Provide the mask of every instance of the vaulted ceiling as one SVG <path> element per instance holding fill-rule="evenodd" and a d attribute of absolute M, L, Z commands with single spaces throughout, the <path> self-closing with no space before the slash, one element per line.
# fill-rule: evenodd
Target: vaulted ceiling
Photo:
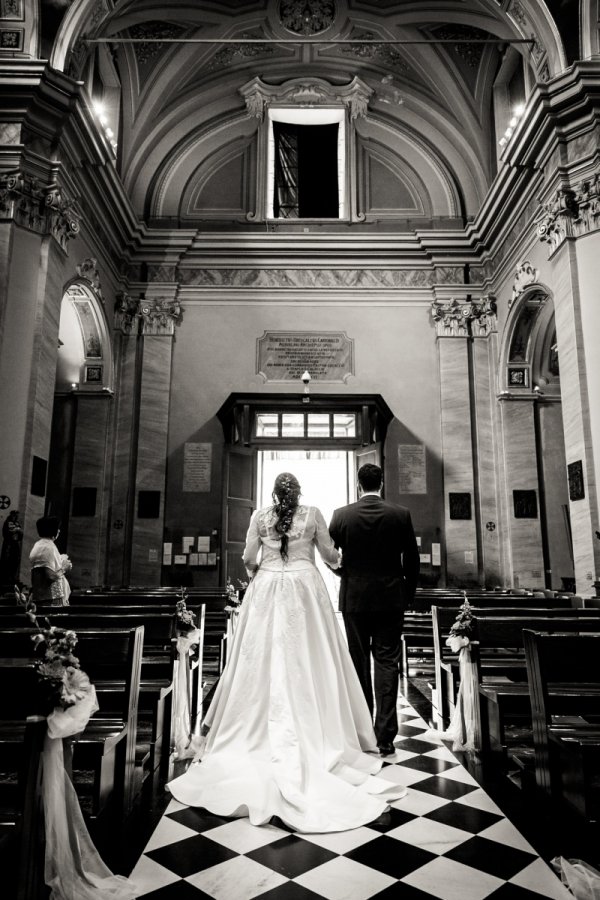
<path fill-rule="evenodd" d="M 85 81 L 91 95 L 103 95 L 118 113 L 118 164 L 122 180 L 137 213 L 149 220 L 182 216 L 181 196 L 192 196 L 194 180 L 207 159 L 245 151 L 259 127 L 257 119 L 249 115 L 239 88 L 256 76 L 273 86 L 294 78 L 320 78 L 334 85 L 348 84 L 356 75 L 373 90 L 366 116 L 356 123 L 357 135 L 395 160 L 408 188 L 432 217 L 475 216 L 497 171 L 498 113 L 494 117 L 494 88 L 511 53 L 523 65 L 525 91 L 563 69 L 567 62 L 556 24 L 542 0 L 202 0 L 104 0 L 46 1 L 46 46 L 54 43 L 50 63 Z M 562 16 L 570 1 L 554 4 Z"/>

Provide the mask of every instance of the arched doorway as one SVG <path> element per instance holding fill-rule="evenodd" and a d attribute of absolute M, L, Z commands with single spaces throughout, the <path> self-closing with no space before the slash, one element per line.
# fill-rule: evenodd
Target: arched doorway
<path fill-rule="evenodd" d="M 572 587 L 574 574 L 560 381 L 559 359 L 553 302 L 549 292 L 541 285 L 533 284 L 522 293 L 511 310 L 505 331 L 500 378 L 502 387 L 504 443 L 512 462 L 505 467 L 508 530 L 514 586 L 541 586 L 557 590 Z M 518 456 L 514 448 L 521 448 Z M 527 562 L 523 554 L 530 554 Z"/>
<path fill-rule="evenodd" d="M 83 280 L 76 280 L 66 287 L 61 304 L 55 387 L 46 497 L 46 513 L 58 516 L 62 524 L 58 543 L 61 552 L 68 552 L 75 562 L 74 576 L 80 585 L 99 583 L 103 576 L 104 541 L 101 536 L 104 512 L 104 491 L 107 463 L 106 451 L 113 391 L 113 373 L 112 352 L 108 326 L 102 305 L 91 286 Z"/>

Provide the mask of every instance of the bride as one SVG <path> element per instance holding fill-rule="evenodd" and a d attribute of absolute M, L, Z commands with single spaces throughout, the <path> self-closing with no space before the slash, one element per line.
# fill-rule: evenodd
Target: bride
<path fill-rule="evenodd" d="M 341 562 L 319 509 L 299 504 L 300 486 L 294 475 L 284 472 L 275 479 L 273 505 L 252 514 L 243 559 L 252 579 L 245 595 L 230 655 L 202 728 L 209 733 L 202 757 L 168 785 L 174 797 L 183 804 L 202 807 L 217 815 L 232 817 L 248 816 L 253 825 L 265 824 L 275 815 L 294 831 L 319 833 L 352 829 L 373 821 L 388 808 L 388 802 L 406 795 L 406 788 L 376 777 L 381 765 L 370 714 L 322 578 L 315 565 L 315 545 L 328 566 L 336 569 Z"/>

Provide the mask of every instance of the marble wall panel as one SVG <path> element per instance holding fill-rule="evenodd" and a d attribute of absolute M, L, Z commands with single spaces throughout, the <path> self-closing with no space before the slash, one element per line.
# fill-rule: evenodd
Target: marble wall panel
<path fill-rule="evenodd" d="M 138 448 L 135 486 L 136 500 L 131 559 L 131 575 L 131 584 L 161 585 L 162 547 L 164 527 L 164 510 L 171 373 L 172 340 L 171 336 L 144 336 L 144 341 L 139 416 Z M 138 518 L 137 513 L 137 496 L 140 490 L 160 491 L 161 496 L 159 518 Z"/>
<path fill-rule="evenodd" d="M 476 472 L 479 500 L 479 528 L 484 576 L 486 586 L 503 586 L 504 580 L 500 557 L 500 538 L 495 449 L 497 437 L 493 409 L 495 402 L 495 348 L 497 335 L 494 335 L 487 339 L 475 339 L 472 346 L 473 363 L 474 423 L 477 451 Z"/>
<path fill-rule="evenodd" d="M 71 511 L 70 519 L 68 552 L 73 562 L 72 582 L 78 586 L 98 585 L 104 581 L 104 565 L 106 538 L 105 530 L 102 526 L 104 520 L 107 438 L 111 399 L 107 394 L 81 395 L 77 399 L 76 431 L 72 475 L 72 488 L 96 488 L 96 514 L 92 517 L 75 517 Z"/>
<path fill-rule="evenodd" d="M 600 571 L 600 543 L 593 534 L 598 528 L 598 516 L 595 469 L 590 418 L 598 416 L 598 410 L 590 410 L 589 378 L 584 337 L 582 306 L 597 302 L 597 284 L 590 284 L 590 278 L 593 274 L 593 263 L 587 266 L 582 262 L 582 273 L 578 271 L 575 245 L 567 241 L 552 258 L 555 313 L 560 368 L 566 464 L 582 460 L 586 490 L 584 499 L 570 501 L 570 513 L 573 542 L 575 575 L 578 594 L 594 594 L 593 582 Z M 589 352 L 597 353 L 597 348 L 590 347 Z"/>
<path fill-rule="evenodd" d="M 513 587 L 540 588 L 545 587 L 541 529 L 539 513 L 539 491 L 534 414 L 534 400 L 528 401 L 504 401 L 501 405 L 504 446 L 504 469 L 503 488 L 505 492 L 505 505 L 508 521 L 508 549 L 510 554 L 511 582 Z M 536 491 L 538 518 L 515 518 L 513 496 L 514 490 Z"/>
<path fill-rule="evenodd" d="M 438 338 L 440 374 L 442 442 L 445 514 L 446 570 L 449 584 L 462 584 L 477 583 L 479 578 L 474 481 L 470 404 L 468 348 L 466 338 Z M 450 519 L 448 495 L 453 492 L 471 494 L 472 519 Z"/>
<path fill-rule="evenodd" d="M 107 580 L 110 585 L 119 586 L 127 583 L 128 575 L 128 562 L 126 569 L 125 559 L 129 552 L 127 544 L 130 524 L 130 496 L 133 492 L 133 468 L 132 453 L 135 445 L 137 424 L 135 420 L 136 384 L 136 335 L 117 334 L 115 343 L 116 385 L 114 420 L 113 470 L 110 514 L 108 524 L 108 537 L 109 545 L 107 565 Z"/>

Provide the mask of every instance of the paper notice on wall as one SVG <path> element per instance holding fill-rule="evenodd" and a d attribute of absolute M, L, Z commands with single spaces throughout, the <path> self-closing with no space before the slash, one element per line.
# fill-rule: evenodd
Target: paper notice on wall
<path fill-rule="evenodd" d="M 174 564 L 177 565 L 185 565 L 187 562 L 187 556 L 183 554 L 176 554 L 174 557 Z"/>
<path fill-rule="evenodd" d="M 473 564 L 474 562 L 474 551 L 470 550 L 472 551 L 466 551 L 464 552 L 464 556 L 465 564 Z"/>
<path fill-rule="evenodd" d="M 431 561 L 432 565 L 437 566 L 441 566 L 441 545 L 438 543 L 432 543 L 431 548 Z"/>
<path fill-rule="evenodd" d="M 400 444 L 398 448 L 398 462 L 399 494 L 423 494 L 427 493 L 426 478 L 426 456 L 424 444 Z"/>
<path fill-rule="evenodd" d="M 210 536 L 199 536 L 197 540 L 197 548 L 198 552 L 202 552 L 206 553 L 210 551 Z"/>
<path fill-rule="evenodd" d="M 431 555 L 427 553 L 421 553 L 420 556 L 420 560 L 421 564 L 429 564 L 431 561 Z"/>
<path fill-rule="evenodd" d="M 217 563 L 217 556 L 216 552 L 212 552 L 207 554 L 207 565 L 211 566 L 215 566 Z"/>
<path fill-rule="evenodd" d="M 209 492 L 211 487 L 212 453 L 212 444 L 187 442 L 184 446 L 183 463 L 183 492 Z"/>
<path fill-rule="evenodd" d="M 163 554 L 172 554 L 172 550 L 173 546 L 172 542 L 165 542 L 163 545 Z"/>
<path fill-rule="evenodd" d="M 189 553 L 195 542 L 195 537 L 191 536 L 186 536 L 182 538 L 182 553 L 185 554 Z"/>
<path fill-rule="evenodd" d="M 190 566 L 198 566 L 199 564 L 199 557 L 198 553 L 191 552 L 189 556 L 189 562 Z"/>
<path fill-rule="evenodd" d="M 422 541 L 421 536 L 416 536 L 416 541 L 418 548 L 420 548 L 422 544 Z"/>
<path fill-rule="evenodd" d="M 208 554 L 206 553 L 198 553 L 198 564 L 201 566 L 206 566 L 208 563 Z"/>

